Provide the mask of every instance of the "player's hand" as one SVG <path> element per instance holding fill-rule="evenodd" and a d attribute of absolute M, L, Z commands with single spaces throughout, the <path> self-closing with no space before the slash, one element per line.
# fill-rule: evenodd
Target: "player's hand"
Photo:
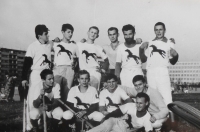
<path fill-rule="evenodd" d="M 42 108 L 43 111 L 48 111 L 48 105 L 44 105 Z"/>
<path fill-rule="evenodd" d="M 142 39 L 140 38 L 136 38 L 136 44 L 141 44 L 142 43 Z"/>
<path fill-rule="evenodd" d="M 177 56 L 178 53 L 176 52 L 177 51 L 172 48 L 170 48 L 170 55 L 173 57 Z"/>
<path fill-rule="evenodd" d="M 81 38 L 81 41 L 79 42 L 84 43 L 87 41 L 84 37 L 82 40 Z"/>
<path fill-rule="evenodd" d="M 40 97 L 42 100 L 43 95 L 44 97 L 45 92 L 44 88 L 43 90 L 42 88 L 40 91 Z"/>
<path fill-rule="evenodd" d="M 77 118 L 82 118 L 82 115 L 83 117 L 86 113 L 86 111 L 80 111 L 75 114 L 79 117 Z"/>
<path fill-rule="evenodd" d="M 173 43 L 175 44 L 175 39 L 173 38 L 168 39 Z"/>
<path fill-rule="evenodd" d="M 28 81 L 27 80 L 23 80 L 22 83 L 23 88 L 24 87 L 28 85 Z"/>
<path fill-rule="evenodd" d="M 149 42 L 143 42 L 141 46 L 140 47 L 141 49 L 145 49 L 148 48 Z"/>
<path fill-rule="evenodd" d="M 57 37 L 52 41 L 55 42 L 61 42 L 61 39 Z"/>
<path fill-rule="evenodd" d="M 101 73 L 101 68 L 98 66 L 96 66 L 96 71 L 100 73 Z"/>
<path fill-rule="evenodd" d="M 150 120 L 153 124 L 157 119 L 152 115 L 150 119 Z"/>
<path fill-rule="evenodd" d="M 110 113 L 106 111 L 102 111 L 102 114 L 105 116 Z"/>

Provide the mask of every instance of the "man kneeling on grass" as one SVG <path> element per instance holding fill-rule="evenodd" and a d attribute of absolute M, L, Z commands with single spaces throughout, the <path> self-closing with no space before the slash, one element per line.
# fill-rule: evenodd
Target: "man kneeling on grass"
<path fill-rule="evenodd" d="M 40 75 L 43 82 L 43 83 L 40 87 L 41 90 L 39 92 L 33 93 L 35 98 L 33 101 L 33 106 L 35 107 L 31 109 L 30 112 L 31 123 L 33 127 L 32 131 L 37 132 L 38 130 L 38 120 L 41 116 L 42 115 L 44 110 L 45 110 L 48 117 L 51 118 L 52 118 L 51 123 L 51 130 L 52 132 L 56 132 L 57 131 L 58 123 L 61 119 L 63 114 L 63 110 L 59 107 L 59 103 L 57 99 L 61 98 L 60 97 L 60 88 L 59 84 L 55 83 L 54 82 L 54 78 L 52 70 L 46 69 L 40 73 Z M 43 95 L 45 99 L 45 104 L 43 107 Z"/>
<path fill-rule="evenodd" d="M 89 132 L 130 132 L 135 128 L 135 129 L 139 129 L 143 127 L 144 127 L 146 132 L 152 132 L 153 129 L 150 121 L 150 117 L 151 117 L 147 110 L 149 105 L 150 100 L 148 95 L 144 93 L 138 93 L 136 97 L 136 103 L 128 103 L 124 105 L 121 105 L 119 108 L 105 116 L 105 118 L 101 121 L 103 122 L 102 124 L 88 131 Z M 125 115 L 123 114 L 127 114 L 128 115 L 128 119 L 116 118 Z M 105 122 L 102 121 L 107 120 Z"/>

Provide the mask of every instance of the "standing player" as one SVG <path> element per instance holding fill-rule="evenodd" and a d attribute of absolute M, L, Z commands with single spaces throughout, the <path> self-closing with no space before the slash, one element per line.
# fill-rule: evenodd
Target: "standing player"
<path fill-rule="evenodd" d="M 22 85 L 24 86 L 28 84 L 27 75 L 30 68 L 31 68 L 32 71 L 30 75 L 29 90 L 27 99 L 28 113 L 30 109 L 33 108 L 33 104 L 34 94 L 32 94 L 36 91 L 40 91 L 40 87 L 39 86 L 41 85 L 42 81 L 40 77 L 40 74 L 42 70 L 51 68 L 51 45 L 49 44 L 48 43 L 49 40 L 48 29 L 45 25 L 37 25 L 35 28 L 35 35 L 37 39 L 36 41 L 29 45 L 29 46 L 26 53 L 23 67 L 22 76 Z M 27 129 L 31 129 L 32 126 L 31 125 L 29 121 L 29 116 L 27 116 L 28 120 L 27 119 L 28 123 Z"/>
<path fill-rule="evenodd" d="M 38 132 L 39 127 L 38 126 L 38 121 L 41 116 L 42 115 L 44 110 L 45 110 L 48 117 L 51 118 L 52 118 L 51 123 L 51 131 L 53 132 L 57 132 L 58 128 L 58 124 L 61 119 L 63 114 L 63 110 L 59 107 L 59 103 L 57 99 L 61 98 L 60 97 L 60 87 L 58 83 L 54 83 L 54 76 L 52 71 L 48 69 L 44 69 L 41 73 L 40 75 L 43 82 L 40 86 L 39 86 L 41 90 L 39 91 L 35 91 L 34 95 L 33 106 L 35 106 L 30 109 L 30 113 L 31 123 L 33 127 L 33 131 L 36 132 Z M 45 106 L 43 103 L 43 95 L 45 99 Z"/>
<path fill-rule="evenodd" d="M 80 118 L 84 116 L 88 117 L 89 119 L 95 121 L 95 123 L 100 122 L 103 117 L 103 115 L 99 112 L 98 111 L 98 102 L 99 104 L 98 94 L 96 88 L 89 86 L 90 76 L 90 74 L 85 70 L 80 70 L 79 72 L 78 79 L 79 85 L 77 86 L 72 87 L 69 92 L 67 102 L 74 104 L 71 106 L 74 106 L 73 109 L 77 114 Z M 71 119 L 72 119 L 74 115 L 73 114 L 70 110 L 68 110 L 63 113 L 64 122 L 65 126 L 69 129 L 68 127 Z M 81 126 L 77 124 L 76 129 L 77 132 L 81 127 Z"/>
<path fill-rule="evenodd" d="M 72 37 L 74 30 L 73 26 L 70 24 L 63 24 L 62 27 L 61 32 L 62 30 L 63 37 L 62 41 L 58 43 L 54 43 L 53 45 L 53 49 L 55 53 L 54 56 L 54 70 L 55 82 L 59 83 L 61 87 L 61 97 L 64 102 L 67 98 L 67 95 L 70 88 L 71 88 L 74 76 L 74 67 L 78 60 L 77 58 L 78 56 L 78 49 L 77 45 L 71 42 L 70 40 Z"/>
<path fill-rule="evenodd" d="M 118 48 L 116 62 L 115 74 L 116 74 L 118 78 L 120 78 L 122 86 L 123 85 L 129 87 L 134 87 L 132 83 L 132 78 L 136 75 L 143 75 L 143 73 L 141 67 L 141 61 L 139 55 L 139 49 L 140 45 L 137 45 L 135 39 L 134 41 L 135 29 L 131 24 L 123 26 L 122 30 L 124 35 L 125 43 L 120 45 Z M 121 67 L 122 69 L 121 74 L 120 71 Z"/>
<path fill-rule="evenodd" d="M 147 67 L 146 65 L 147 73 L 147 77 L 148 85 L 152 88 L 154 88 L 158 90 L 161 94 L 164 99 L 166 105 L 169 105 L 167 104 L 172 103 L 172 99 L 170 81 L 168 70 L 168 68 L 169 62 L 174 65 L 178 60 L 178 54 L 174 48 L 174 44 L 165 37 L 166 27 L 165 29 L 165 24 L 161 22 L 157 22 L 154 27 L 154 31 L 156 35 L 156 37 L 154 40 L 147 42 L 143 43 L 140 48 L 140 57 L 143 63 L 147 61 Z M 146 57 L 145 53 L 145 49 L 148 48 L 148 54 Z"/>
<path fill-rule="evenodd" d="M 129 132 L 134 128 L 138 129 L 143 127 L 145 128 L 145 132 L 152 132 L 153 129 L 152 128 L 150 120 L 150 115 L 147 110 L 150 100 L 148 95 L 144 93 L 138 93 L 136 97 L 136 104 L 134 103 L 128 103 L 119 107 L 119 108 L 112 112 L 107 115 L 103 120 L 107 120 L 100 125 L 88 131 L 89 132 L 111 132 L 109 131 L 116 132 Z M 129 115 L 128 116 L 128 119 L 125 120 L 117 117 L 120 117 L 124 115 L 125 114 Z"/>
<path fill-rule="evenodd" d="M 107 88 L 102 91 L 101 92 L 99 97 L 100 101 L 99 102 L 99 111 L 105 116 L 109 113 L 115 110 L 123 103 L 133 102 L 133 100 L 129 98 L 129 97 L 121 87 L 117 85 L 117 81 L 118 81 L 117 77 L 113 74 L 108 74 L 106 78 L 107 86 L 108 84 Z"/>
<path fill-rule="evenodd" d="M 100 81 L 101 77 L 101 73 L 102 71 L 105 72 L 108 68 L 109 64 L 107 56 L 104 51 L 102 47 L 96 44 L 94 44 L 95 39 L 99 37 L 99 30 L 96 26 L 92 26 L 91 28 L 90 26 L 88 33 L 88 37 L 87 41 L 83 44 L 81 43 L 77 43 L 79 51 L 79 65 L 81 70 L 86 70 L 89 72 L 91 77 L 90 82 L 91 86 L 95 87 L 95 88 L 99 89 Z M 100 58 L 104 60 L 103 66 L 99 66 L 101 65 L 98 63 L 97 57 L 102 57 Z"/>

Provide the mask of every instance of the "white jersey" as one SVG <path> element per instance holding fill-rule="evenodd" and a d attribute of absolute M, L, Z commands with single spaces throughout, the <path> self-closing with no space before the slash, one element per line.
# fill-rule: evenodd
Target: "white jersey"
<path fill-rule="evenodd" d="M 51 92 L 49 93 L 45 93 L 45 96 L 49 98 L 50 101 L 52 101 L 52 100 L 57 98 L 58 100 L 60 97 L 60 85 L 58 83 L 54 83 L 54 85 Z M 40 94 L 40 91 L 38 90 L 36 91 L 35 91 L 34 95 L 34 99 L 33 100 L 37 99 Z M 40 88 L 41 89 L 43 89 L 43 83 L 41 83 Z"/>
<path fill-rule="evenodd" d="M 107 106 L 107 111 L 110 112 L 111 112 L 117 109 L 120 104 L 121 106 L 122 102 L 123 101 L 124 101 L 129 98 L 129 97 L 122 88 L 121 89 L 119 85 L 114 92 L 115 93 L 111 93 L 106 89 L 105 89 L 102 91 L 101 92 L 99 97 L 100 101 L 99 102 L 99 106 Z"/>
<path fill-rule="evenodd" d="M 149 130 L 153 130 L 150 120 L 150 116 L 151 117 L 149 113 L 148 112 L 142 117 L 137 117 L 136 112 L 137 114 L 137 110 L 136 105 L 135 103 L 127 103 L 124 105 L 120 106 L 120 110 L 121 110 L 123 114 L 127 114 L 129 119 L 130 117 L 131 119 L 130 118 L 131 122 L 131 123 L 134 129 L 135 128 L 140 128 L 144 127 L 146 132 L 151 131 Z"/>
<path fill-rule="evenodd" d="M 99 57 L 104 60 L 105 58 L 106 60 L 107 56 L 102 47 L 96 44 L 81 43 L 77 43 L 77 44 L 79 51 L 79 65 L 81 70 L 86 70 L 92 68 L 96 68 L 96 66 L 100 66 L 97 59 Z"/>
<path fill-rule="evenodd" d="M 74 103 L 74 107 L 76 107 L 80 109 L 84 109 L 89 108 L 90 105 L 96 103 L 98 103 L 99 102 L 98 95 L 96 88 L 89 86 L 88 87 L 87 91 L 85 93 L 81 93 L 79 89 L 79 86 L 75 86 L 71 88 L 68 94 L 67 102 L 68 101 L 72 103 Z"/>
<path fill-rule="evenodd" d="M 109 63 L 109 69 L 115 69 L 116 61 L 117 52 L 119 45 L 115 48 L 117 49 L 113 49 L 111 46 L 111 44 L 107 45 L 104 45 L 102 46 L 106 53 L 108 57 Z M 120 42 L 119 43 L 120 45 Z"/>
<path fill-rule="evenodd" d="M 49 44 L 41 44 L 37 39 L 36 41 L 31 44 L 30 44 L 28 48 L 25 56 L 27 57 L 31 57 L 33 60 L 33 64 L 31 68 L 31 70 L 41 70 L 50 68 L 51 62 L 51 45 Z"/>
<path fill-rule="evenodd" d="M 148 59 L 147 60 L 147 69 L 151 68 L 160 67 L 164 67 L 164 68 L 168 66 L 169 64 L 169 59 L 171 59 L 170 52 L 170 48 L 174 48 L 174 44 L 172 42 L 168 41 L 166 42 L 158 40 L 152 40 L 154 41 L 149 41 L 148 49 L 147 54 Z"/>
<path fill-rule="evenodd" d="M 141 68 L 141 61 L 139 57 L 139 49 L 140 45 L 136 44 L 134 47 L 130 48 L 126 47 L 125 44 L 120 44 L 122 45 L 119 45 L 117 53 L 116 62 L 118 62 L 122 64 L 122 68 L 129 69 L 137 68 Z"/>
<path fill-rule="evenodd" d="M 63 42 L 55 43 L 54 42 L 54 46 L 53 46 L 55 54 L 54 55 L 54 62 L 56 66 L 64 65 L 68 65 L 71 66 L 73 62 L 73 58 L 77 58 L 78 56 L 78 48 L 76 44 L 72 43 L 66 43 L 62 41 Z"/>

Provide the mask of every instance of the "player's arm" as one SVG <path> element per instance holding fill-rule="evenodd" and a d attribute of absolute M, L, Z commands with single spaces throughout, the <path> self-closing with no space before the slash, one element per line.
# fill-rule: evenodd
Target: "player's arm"
<path fill-rule="evenodd" d="M 147 56 L 145 54 L 145 50 L 148 46 L 148 42 L 145 42 L 140 46 L 139 51 L 139 55 L 142 63 L 145 63 L 147 60 Z"/>
<path fill-rule="evenodd" d="M 122 88 L 121 90 L 120 95 L 122 99 L 124 102 L 124 104 L 131 102 L 133 102 L 133 101 Z"/>
<path fill-rule="evenodd" d="M 119 79 L 120 78 L 121 66 L 122 65 L 121 62 L 116 62 L 115 70 L 115 74 L 118 78 Z"/>
<path fill-rule="evenodd" d="M 104 58 L 104 63 L 102 63 L 101 68 L 102 69 L 105 71 L 107 71 L 109 67 L 109 61 L 107 57 L 105 60 Z"/>
<path fill-rule="evenodd" d="M 141 44 L 142 43 L 142 39 L 140 38 L 136 38 L 135 41 L 136 39 L 136 44 Z"/>
<path fill-rule="evenodd" d="M 38 107 L 42 104 L 43 100 L 44 93 L 44 89 L 42 89 L 41 88 L 40 93 L 37 99 L 33 100 L 33 106 L 36 108 L 40 108 Z"/>
<path fill-rule="evenodd" d="M 100 111 L 103 115 L 107 115 L 108 114 L 105 101 L 104 90 L 100 92 L 99 99 L 99 113 Z"/>

